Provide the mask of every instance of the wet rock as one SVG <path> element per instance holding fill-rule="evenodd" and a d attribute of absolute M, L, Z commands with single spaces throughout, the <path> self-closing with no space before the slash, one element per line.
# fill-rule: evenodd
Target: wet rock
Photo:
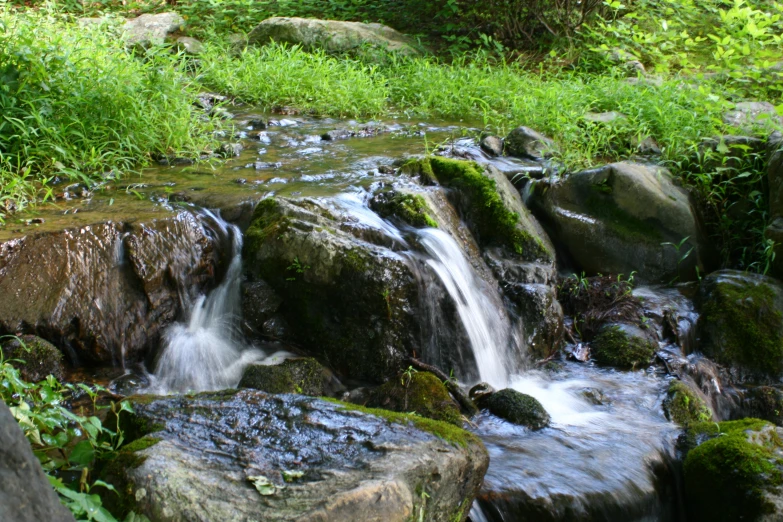
<path fill-rule="evenodd" d="M 738 379 L 754 382 L 763 382 L 767 380 L 777 380 L 783 373 L 783 284 L 775 279 L 761 275 L 730 270 L 723 270 L 713 273 L 703 279 L 700 287 L 699 298 L 702 312 L 698 322 L 699 346 L 703 353 L 717 362 L 730 367 Z"/>
<path fill-rule="evenodd" d="M 324 360 L 343 375 L 380 383 L 384 376 L 396 374 L 404 359 L 419 347 L 422 316 L 418 312 L 419 288 L 414 274 L 404 258 L 388 249 L 395 241 L 377 229 L 367 228 L 313 200 L 293 200 L 270 198 L 262 201 L 257 207 L 252 224 L 246 234 L 244 257 L 252 281 L 265 280 L 281 298 L 280 312 L 289 324 L 296 325 L 292 332 L 294 339 L 302 348 Z"/>
<path fill-rule="evenodd" d="M 126 41 L 130 45 L 135 45 L 146 47 L 153 45 L 160 45 L 172 34 L 180 30 L 184 26 L 185 21 L 179 14 L 172 12 L 152 14 L 144 14 L 136 18 L 126 21 L 123 27 Z"/>
<path fill-rule="evenodd" d="M 563 245 L 566 254 L 575 263 L 578 270 L 584 270 L 589 276 L 599 273 L 628 274 L 635 271 L 637 279 L 650 282 L 669 282 L 677 277 L 682 281 L 696 279 L 696 268 L 700 263 L 700 237 L 694 213 L 687 193 L 673 184 L 670 173 L 662 168 L 632 163 L 622 162 L 597 169 L 571 174 L 562 182 L 535 181 L 531 191 L 531 208 L 547 229 L 555 242 Z M 678 245 L 684 240 L 679 250 L 670 245 L 661 245 L 668 242 Z"/>
<path fill-rule="evenodd" d="M 527 157 L 538 160 L 551 156 L 554 152 L 555 146 L 554 142 L 550 139 L 532 129 L 524 126 L 520 126 L 511 131 L 505 139 L 505 150 L 507 154 L 520 157 Z"/>
<path fill-rule="evenodd" d="M 265 120 L 257 118 L 248 121 L 247 124 L 249 126 L 253 129 L 256 130 L 263 130 L 267 128 L 267 124 Z"/>
<path fill-rule="evenodd" d="M 649 333 L 634 325 L 622 324 L 609 324 L 602 327 L 591 344 L 591 353 L 594 359 L 601 364 L 622 368 L 636 368 L 643 367 L 650 363 L 655 353 L 656 343 L 651 340 Z"/>
<path fill-rule="evenodd" d="M 243 375 L 238 387 L 255 389 L 269 393 L 293 393 L 314 396 L 333 396 L 343 392 L 344 388 L 339 382 L 331 371 L 312 358 L 287 359 L 278 365 L 269 365 L 257 364 L 248 366 Z"/>
<path fill-rule="evenodd" d="M 711 411 L 696 389 L 692 388 L 684 382 L 679 380 L 674 380 L 670 385 L 667 391 L 667 395 L 663 402 L 663 408 L 667 418 L 668 419 L 682 426 L 687 426 L 695 423 L 711 421 L 713 416 Z"/>
<path fill-rule="evenodd" d="M 525 426 L 532 430 L 539 430 L 548 426 L 550 422 L 549 415 L 537 399 L 531 396 L 522 393 L 510 388 L 506 388 L 490 394 L 480 396 L 477 401 L 479 408 L 487 410 L 491 413 L 514 424 Z"/>
<path fill-rule="evenodd" d="M 195 519 L 288 521 L 295 520 L 343 521 L 353 519 L 360 513 L 363 520 L 407 520 L 422 513 L 426 521 L 464 520 L 488 466 L 488 454 L 477 437 L 456 427 L 428 419 L 292 395 L 271 396 L 258 391 L 242 390 L 183 397 L 145 398 L 132 404 L 137 414 L 134 425 L 147 425 L 149 433 L 123 463 L 109 471 L 132 493 L 138 511 L 153 520 L 166 521 Z"/>
<path fill-rule="evenodd" d="M 186 211 L 164 217 L 124 222 L 109 222 L 52 232 L 32 234 L 0 243 L 0 319 L 0 332 L 36 334 L 47 339 L 64 352 L 72 363 L 120 365 L 123 354 L 127 361 L 138 361 L 156 348 L 162 331 L 182 313 L 182 297 L 194 298 L 212 284 L 226 262 L 220 255 L 221 233 L 212 230 L 208 221 Z"/>
<path fill-rule="evenodd" d="M 496 136 L 485 136 L 480 143 L 481 149 L 492 156 L 503 156 L 504 144 L 503 139 Z"/>
<path fill-rule="evenodd" d="M 219 155 L 226 158 L 234 157 L 238 157 L 244 149 L 244 146 L 240 143 L 224 143 L 219 147 L 218 152 Z"/>
<path fill-rule="evenodd" d="M 63 354 L 54 345 L 39 337 L 31 335 L 24 335 L 20 337 L 8 340 L 2 344 L 2 355 L 5 360 L 11 360 L 11 364 L 19 369 L 22 379 L 29 382 L 36 383 L 46 379 L 47 375 L 53 375 L 58 381 L 62 381 L 64 377 Z"/>
<path fill-rule="evenodd" d="M 213 93 L 199 93 L 196 98 L 195 105 L 204 110 L 208 111 L 218 104 L 226 102 L 228 99 L 227 97 L 219 94 Z"/>
<path fill-rule="evenodd" d="M 370 207 L 374 210 L 382 217 L 386 218 L 393 217 L 398 219 L 409 225 L 417 228 L 428 227 L 437 228 L 438 224 L 432 217 L 432 212 L 428 207 L 427 203 L 421 195 L 408 193 L 403 192 L 388 188 L 383 188 L 375 193 L 370 202 Z"/>
<path fill-rule="evenodd" d="M 594 388 L 586 388 L 581 390 L 580 390 L 579 394 L 589 402 L 594 405 L 598 406 L 607 404 L 610 402 L 603 392 L 601 390 Z"/>
<path fill-rule="evenodd" d="M 688 451 L 683 465 L 685 493 L 689 519 L 696 522 L 745 520 L 754 521 L 770 521 L 783 519 L 783 492 L 780 487 L 783 482 L 783 453 L 780 440 L 783 430 L 758 419 L 698 424 L 687 431 L 684 444 L 694 447 Z"/>
<path fill-rule="evenodd" d="M 366 406 L 407 413 L 415 413 L 424 417 L 446 422 L 462 427 L 462 418 L 458 404 L 453 400 L 443 383 L 433 374 L 426 372 L 415 372 L 409 374 L 403 373 L 372 391 L 369 401 Z"/>
<path fill-rule="evenodd" d="M 263 21 L 251 31 L 248 37 L 248 45 L 263 45 L 272 41 L 302 46 L 307 49 L 320 48 L 333 52 L 359 52 L 363 46 L 410 55 L 419 54 L 414 45 L 414 41 L 405 35 L 387 26 L 375 23 L 343 22 L 345 21 L 309 19 L 292 17 L 274 17 Z"/>
<path fill-rule="evenodd" d="M 485 382 L 481 382 L 473 386 L 469 391 L 469 398 L 475 401 L 477 401 L 482 397 L 496 392 L 492 386 Z"/>
<path fill-rule="evenodd" d="M 744 416 L 762 419 L 773 423 L 779 426 L 783 426 L 783 391 L 776 387 L 768 386 L 761 386 L 750 389 L 746 392 L 742 402 L 742 407 Z"/>
<path fill-rule="evenodd" d="M 151 381 L 147 373 L 141 368 L 137 371 L 128 373 L 112 380 L 109 384 L 107 388 L 113 393 L 124 396 L 128 396 L 140 393 L 151 385 Z"/>
<path fill-rule="evenodd" d="M 266 327 L 267 322 L 275 317 L 280 307 L 282 300 L 266 282 L 262 281 L 256 281 L 254 282 L 245 282 L 242 286 L 242 309 L 246 324 L 252 333 L 264 334 L 268 334 Z"/>
<path fill-rule="evenodd" d="M 38 460 L 33 453 L 30 445 L 19 425 L 6 404 L 0 400 L 0 520 L 11 522 L 71 522 L 75 520 L 72 514 L 63 506 L 44 473 Z"/>

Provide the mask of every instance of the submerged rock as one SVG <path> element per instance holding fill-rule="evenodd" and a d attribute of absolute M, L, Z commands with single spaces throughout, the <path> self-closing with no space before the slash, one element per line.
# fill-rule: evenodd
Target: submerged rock
<path fill-rule="evenodd" d="M 33 453 L 29 442 L 6 404 L 0 399 L 0 520 L 11 522 L 74 522 L 74 517 L 62 504 L 43 471 L 39 462 Z"/>
<path fill-rule="evenodd" d="M 589 275 L 601 273 L 628 274 L 635 271 L 637 279 L 650 282 L 669 282 L 676 278 L 682 281 L 696 279 L 696 268 L 700 263 L 700 237 L 687 192 L 673 184 L 670 173 L 662 168 L 632 163 L 622 162 L 597 169 L 571 174 L 563 181 L 552 184 L 543 181 L 534 183 L 531 193 L 531 207 L 547 228 L 554 241 L 563 245 L 568 256 L 578 267 Z"/>
<path fill-rule="evenodd" d="M 524 126 L 520 126 L 511 131 L 504 141 L 506 153 L 513 156 L 529 157 L 533 159 L 542 159 L 553 154 L 555 145 L 552 140 L 534 130 Z"/>
<path fill-rule="evenodd" d="M 706 355 L 719 363 L 730 367 L 741 380 L 760 381 L 777 380 L 783 373 L 783 285 L 775 279 L 760 275 L 730 270 L 722 270 L 711 274 L 703 279 L 700 288 L 701 315 L 698 322 L 699 348 Z"/>
<path fill-rule="evenodd" d="M 272 41 L 295 45 L 300 45 L 307 49 L 320 48 L 333 52 L 345 52 L 358 51 L 367 46 L 408 55 L 419 55 L 411 38 L 387 26 L 376 23 L 366 23 L 287 17 L 274 17 L 263 21 L 248 34 L 248 45 L 263 45 Z"/>
<path fill-rule="evenodd" d="M 188 212 L 181 212 L 164 218 L 123 222 L 109 222 L 58 231 L 32 234 L 0 244 L 0 332 L 38 333 L 63 351 L 72 363 L 98 363 L 119 365 L 123 358 L 137 362 L 157 346 L 162 331 L 182 313 L 182 297 L 194 298 L 214 281 L 225 261 L 220 256 L 220 235 L 210 230 L 208 221 Z"/>
<path fill-rule="evenodd" d="M 242 390 L 183 397 L 143 397 L 133 403 L 136 425 L 146 425 L 148 433 L 120 465 L 113 466 L 109 473 L 129 492 L 136 511 L 160 522 L 192 519 L 290 521 L 296 520 L 343 521 L 359 517 L 363 520 L 391 520 L 464 521 L 489 463 L 487 452 L 477 437 L 451 425 L 417 417 L 291 395 L 270 396 L 256 391 Z"/>
<path fill-rule="evenodd" d="M 411 374 L 404 373 L 372 391 L 372 395 L 366 406 L 381 408 L 399 412 L 414 413 L 429 418 L 450 423 L 462 427 L 462 419 L 459 406 L 451 397 L 443 383 L 433 374 L 426 372 L 416 372 Z"/>
<path fill-rule="evenodd" d="M 2 346 L 2 355 L 5 360 L 11 360 L 11 364 L 19 369 L 22 379 L 28 382 L 36 383 L 45 379 L 49 375 L 53 375 L 59 382 L 64 379 L 63 354 L 54 345 L 39 337 L 31 335 L 24 335 L 7 341 Z"/>
<path fill-rule="evenodd" d="M 522 393 L 510 388 L 506 388 L 493 393 L 480 396 L 477 401 L 480 408 L 488 410 L 489 412 L 514 424 L 525 426 L 532 430 L 539 430 L 548 426 L 550 422 L 549 415 L 538 400 L 531 396 Z"/>
<path fill-rule="evenodd" d="M 652 341 L 649 334 L 637 326 L 625 324 L 609 324 L 602 327 L 591 344 L 591 353 L 594 359 L 601 364 L 623 368 L 636 368 L 644 366 L 650 363 L 655 353 L 656 343 Z"/>
<path fill-rule="evenodd" d="M 293 393 L 312 396 L 334 396 L 345 389 L 330 371 L 313 358 L 297 358 L 295 359 L 288 359 L 277 365 L 269 365 L 257 364 L 247 367 L 238 386 L 240 388 L 250 388 L 274 394 L 287 393 Z"/>
<path fill-rule="evenodd" d="M 686 444 L 696 447 L 688 452 L 683 465 L 685 491 L 689 520 L 717 522 L 742 520 L 755 521 L 770 521 L 783 519 L 783 451 L 780 444 L 783 430 L 758 419 L 697 424 L 686 433 Z"/>

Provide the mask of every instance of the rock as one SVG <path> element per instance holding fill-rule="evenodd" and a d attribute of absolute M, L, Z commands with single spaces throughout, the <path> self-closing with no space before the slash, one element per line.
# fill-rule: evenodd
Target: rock
<path fill-rule="evenodd" d="M 778 380 L 783 372 L 783 285 L 775 279 L 761 275 L 730 270 L 721 270 L 703 278 L 699 292 L 701 315 L 698 322 L 699 349 L 707 356 L 719 363 L 730 367 L 738 379 L 754 381 Z"/>
<path fill-rule="evenodd" d="M 621 113 L 614 111 L 609 111 L 600 113 L 588 112 L 583 116 L 584 120 L 594 123 L 607 124 L 617 123 L 627 121 L 627 116 Z"/>
<path fill-rule="evenodd" d="M 382 50 L 396 52 L 406 55 L 419 55 L 412 39 L 387 26 L 375 23 L 343 22 L 345 21 L 309 19 L 292 17 L 273 17 L 262 22 L 248 34 L 248 45 L 264 45 L 271 41 L 302 46 L 307 49 L 322 48 L 331 52 L 347 52 L 358 51 L 367 46 Z"/>
<path fill-rule="evenodd" d="M 407 413 L 415 413 L 424 417 L 446 422 L 462 427 L 462 418 L 458 404 L 453 400 L 443 383 L 434 375 L 428 372 L 416 372 L 411 374 L 403 373 L 373 391 L 366 406 Z"/>
<path fill-rule="evenodd" d="M 485 136 L 480 143 L 481 149 L 492 156 L 503 156 L 504 144 L 503 139 L 496 136 Z"/>
<path fill-rule="evenodd" d="M 249 388 L 275 394 L 286 393 L 293 393 L 312 396 L 334 396 L 338 393 L 342 393 L 345 389 L 339 382 L 331 371 L 312 358 L 297 358 L 293 359 L 287 359 L 280 364 L 274 365 L 255 364 L 247 367 L 238 386 L 240 388 Z"/>
<path fill-rule="evenodd" d="M 2 344 L 2 355 L 5 360 L 10 360 L 13 365 L 19 369 L 22 379 L 28 382 L 35 383 L 45 380 L 48 375 L 53 375 L 59 382 L 64 379 L 63 354 L 54 345 L 39 337 L 30 335 L 24 335 L 18 338 L 10 339 Z"/>
<path fill-rule="evenodd" d="M 184 26 L 185 21 L 179 14 L 172 12 L 155 14 L 144 14 L 136 18 L 126 21 L 123 27 L 126 41 L 129 45 L 135 45 L 143 47 L 162 44 L 169 36 L 178 31 Z"/>
<path fill-rule="evenodd" d="M 477 402 L 481 397 L 497 392 L 492 386 L 485 382 L 480 382 L 472 387 L 469 391 L 469 398 Z"/>
<path fill-rule="evenodd" d="M 491 413 L 514 424 L 525 426 L 534 431 L 542 429 L 548 426 L 551 421 L 549 415 L 537 399 L 531 396 L 522 393 L 510 388 L 506 388 L 496 392 L 478 397 L 478 406 L 482 409 L 486 409 Z"/>
<path fill-rule="evenodd" d="M 478 437 L 448 424 L 408 415 L 360 408 L 352 405 L 292 395 L 272 396 L 252 390 L 229 391 L 184 397 L 147 397 L 132 403 L 137 415 L 131 424 L 147 426 L 148 435 L 133 444 L 107 473 L 132 494 L 136 511 L 160 522 L 195 519 L 288 521 L 295 520 L 341 521 L 354 519 L 360 512 L 362 520 L 406 520 L 419 517 L 429 521 L 465 520 L 488 465 L 488 455 Z"/>
<path fill-rule="evenodd" d="M 619 324 L 608 324 L 601 329 L 591 344 L 591 353 L 594 359 L 601 364 L 623 368 L 636 368 L 645 366 L 651 362 L 656 350 L 656 344 L 645 331 L 635 325 Z"/>
<path fill-rule="evenodd" d="M 779 426 L 783 426 L 783 391 L 776 387 L 768 386 L 760 386 L 747 391 L 743 399 L 742 408 L 745 413 L 744 416 L 762 419 L 773 423 Z"/>
<path fill-rule="evenodd" d="M 775 106 L 768 102 L 740 102 L 735 105 L 735 110 L 727 112 L 723 116 L 723 122 L 730 126 L 739 127 L 751 127 L 755 125 L 768 125 L 774 123 L 780 123 L 781 119 L 778 115 Z"/>
<path fill-rule="evenodd" d="M 505 140 L 505 147 L 506 153 L 512 156 L 527 157 L 538 160 L 551 156 L 554 152 L 555 146 L 554 142 L 536 131 L 524 126 L 520 126 L 511 131 Z"/>
<path fill-rule="evenodd" d="M 265 281 L 256 281 L 254 282 L 245 282 L 242 286 L 242 310 L 246 325 L 250 328 L 250 332 L 265 335 L 269 335 L 270 332 L 266 331 L 266 325 L 271 319 L 279 317 L 277 313 L 283 301 Z"/>
<path fill-rule="evenodd" d="M 258 118 L 253 118 L 255 119 L 248 120 L 247 123 L 248 126 L 255 130 L 263 130 L 267 128 L 267 124 L 265 120 Z"/>
<path fill-rule="evenodd" d="M 636 279 L 645 282 L 668 282 L 676 278 L 682 281 L 696 279 L 696 268 L 700 263 L 700 236 L 693 210 L 686 192 L 673 184 L 670 173 L 662 168 L 633 163 L 621 162 L 597 169 L 571 174 L 561 182 L 535 181 L 531 191 L 531 208 L 547 229 L 555 242 L 564 245 L 564 251 L 579 269 L 592 276 L 599 273 L 624 274 L 636 273 Z M 681 244 L 679 250 L 674 246 L 661 243 Z"/>
<path fill-rule="evenodd" d="M 416 277 L 404 258 L 389 249 L 394 241 L 379 230 L 365 227 L 314 200 L 289 200 L 282 198 L 268 198 L 259 203 L 246 236 L 244 255 L 250 281 L 266 281 L 282 300 L 279 313 L 290 324 L 298 326 L 293 331 L 294 341 L 305 350 L 328 362 L 341 375 L 373 382 L 381 382 L 384 376 L 396 374 L 404 358 L 419 350 L 422 314 L 418 313 L 419 289 Z"/>
<path fill-rule="evenodd" d="M 783 481 L 783 453 L 780 442 L 783 430 L 756 418 L 737 421 L 699 424 L 689 429 L 686 435 L 687 443 L 695 447 L 688 452 L 683 464 L 685 493 L 689 519 L 698 522 L 733 521 L 737 520 L 760 521 L 782 520 L 783 516 L 783 493 L 780 486 Z"/>
<path fill-rule="evenodd" d="M 387 188 L 383 188 L 375 193 L 370 202 L 370 207 L 378 213 L 381 217 L 388 218 L 392 217 L 400 220 L 409 225 L 417 228 L 428 227 L 437 228 L 438 224 L 432 216 L 432 212 L 429 208 L 425 200 L 421 195 L 406 193 Z"/>
<path fill-rule="evenodd" d="M 6 404 L 0 400 L 0 520 L 11 522 L 71 522 L 75 520 L 72 514 L 63 506 L 44 473 L 38 460 L 34 455 L 29 443 Z"/>
<path fill-rule="evenodd" d="M 183 313 L 183 297 L 194 299 L 215 281 L 216 274 L 229 261 L 221 258 L 220 244 L 227 239 L 205 218 L 184 211 L 155 219 L 138 218 L 134 221 L 102 223 L 57 231 L 32 234 L 0 243 L 0 332 L 18 332 L 41 335 L 63 351 L 72 364 L 105 364 L 119 366 L 124 356 L 126 362 L 138 361 L 157 348 L 162 331 Z"/>
<path fill-rule="evenodd" d="M 241 152 L 244 150 L 244 146 L 240 143 L 223 143 L 219 148 L 217 152 L 221 156 L 227 158 L 236 157 L 240 156 Z"/>
<path fill-rule="evenodd" d="M 713 417 L 713 414 L 698 392 L 682 381 L 678 380 L 673 380 L 667 391 L 667 395 L 663 402 L 663 408 L 666 415 L 667 419 L 683 426 L 687 426 L 695 423 L 711 421 Z"/>
<path fill-rule="evenodd" d="M 203 44 L 198 40 L 194 38 L 190 37 L 186 37 L 179 37 L 176 41 L 177 47 L 189 55 L 200 55 L 203 51 Z"/>
<path fill-rule="evenodd" d="M 658 155 L 662 152 L 656 140 L 652 136 L 647 136 L 641 139 L 635 135 L 631 140 L 631 145 L 639 154 L 647 156 Z"/>

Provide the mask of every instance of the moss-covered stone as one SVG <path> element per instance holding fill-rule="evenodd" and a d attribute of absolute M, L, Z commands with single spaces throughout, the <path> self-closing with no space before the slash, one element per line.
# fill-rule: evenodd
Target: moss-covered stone
<path fill-rule="evenodd" d="M 438 224 L 432 216 L 429 208 L 425 200 L 421 195 L 402 193 L 392 190 L 384 190 L 375 194 L 370 203 L 371 207 L 382 217 L 395 217 L 408 224 L 417 228 L 428 227 L 437 228 Z"/>
<path fill-rule="evenodd" d="M 703 399 L 686 384 L 682 381 L 676 380 L 671 383 L 668 389 L 666 397 L 663 402 L 663 409 L 668 419 L 683 426 L 687 426 L 696 423 L 708 421 L 712 419 L 712 412 Z"/>
<path fill-rule="evenodd" d="M 247 367 L 240 382 L 238 387 L 256 389 L 270 393 L 294 393 L 313 396 L 325 395 L 332 379 L 331 372 L 316 360 L 312 358 L 299 358 L 297 359 L 288 359 L 277 365 L 265 365 L 257 364 Z"/>
<path fill-rule="evenodd" d="M 744 520 L 758 520 L 761 516 L 775 514 L 776 508 L 770 500 L 770 495 L 778 495 L 783 481 L 783 462 L 776 452 L 780 449 L 781 441 L 772 425 L 757 419 L 745 419 L 740 421 L 695 424 L 689 431 L 687 435 L 699 445 L 688 452 L 683 466 L 685 482 L 686 502 L 689 512 L 689 520 L 714 522 Z"/>
<path fill-rule="evenodd" d="M 504 246 L 512 252 L 530 260 L 542 258 L 547 259 L 551 258 L 552 254 L 539 237 L 521 225 L 520 214 L 507 208 L 501 197 L 495 180 L 484 174 L 484 169 L 475 162 L 433 156 L 419 160 L 414 160 L 405 166 L 405 170 L 418 173 L 425 178 L 432 177 L 442 184 L 456 190 L 460 196 L 458 207 L 480 243 L 484 245 Z"/>
<path fill-rule="evenodd" d="M 25 335 L 18 338 L 13 338 L 3 343 L 2 348 L 3 358 L 7 360 L 20 371 L 21 377 L 27 382 L 39 382 L 45 379 L 48 375 L 52 375 L 60 382 L 64 377 L 63 354 L 54 345 L 39 337 L 31 335 Z"/>
<path fill-rule="evenodd" d="M 783 374 L 783 316 L 781 312 L 782 291 L 779 282 L 767 277 L 733 271 L 722 271 L 711 274 L 703 280 L 701 290 L 702 312 L 699 322 L 701 349 L 707 356 L 722 364 L 735 367 L 758 378 L 772 378 Z"/>
<path fill-rule="evenodd" d="M 512 423 L 524 426 L 534 430 L 539 430 L 549 425 L 550 417 L 538 400 L 531 396 L 522 393 L 510 388 L 506 388 L 490 394 L 479 397 L 478 402 L 479 407 L 487 410 L 491 413 Z"/>
<path fill-rule="evenodd" d="M 779 426 L 783 426 L 783 392 L 778 388 L 770 386 L 760 386 L 747 391 L 743 399 L 743 408 L 747 415 L 774 423 Z"/>
<path fill-rule="evenodd" d="M 449 394 L 443 383 L 434 375 L 428 372 L 417 372 L 410 374 L 404 373 L 372 391 L 368 406 L 381 408 L 400 412 L 415 413 L 421 416 L 462 426 L 462 419 L 459 407 Z"/>
<path fill-rule="evenodd" d="M 650 340 L 642 330 L 631 325 L 610 324 L 602 328 L 591 343 L 591 353 L 594 359 L 601 364 L 622 368 L 635 368 L 649 363 L 654 355 L 656 347 L 654 342 Z"/>

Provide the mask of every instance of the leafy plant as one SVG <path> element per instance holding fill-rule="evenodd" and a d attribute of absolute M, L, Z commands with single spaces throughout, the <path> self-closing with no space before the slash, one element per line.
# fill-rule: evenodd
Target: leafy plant
<path fill-rule="evenodd" d="M 675 282 L 679 280 L 681 276 L 680 271 L 681 263 L 685 261 L 690 255 L 693 251 L 695 247 L 692 246 L 688 251 L 681 255 L 681 250 L 685 244 L 690 238 L 690 236 L 686 236 L 677 243 L 667 242 L 661 243 L 661 246 L 670 246 L 675 249 L 678 257 L 677 262 L 677 275 L 669 284 L 671 285 Z"/>
<path fill-rule="evenodd" d="M 304 274 L 306 270 L 310 269 L 310 265 L 303 265 L 296 256 L 293 261 L 286 269 L 287 272 L 292 272 L 296 275 L 286 278 L 287 281 L 295 281 L 297 274 Z"/>

